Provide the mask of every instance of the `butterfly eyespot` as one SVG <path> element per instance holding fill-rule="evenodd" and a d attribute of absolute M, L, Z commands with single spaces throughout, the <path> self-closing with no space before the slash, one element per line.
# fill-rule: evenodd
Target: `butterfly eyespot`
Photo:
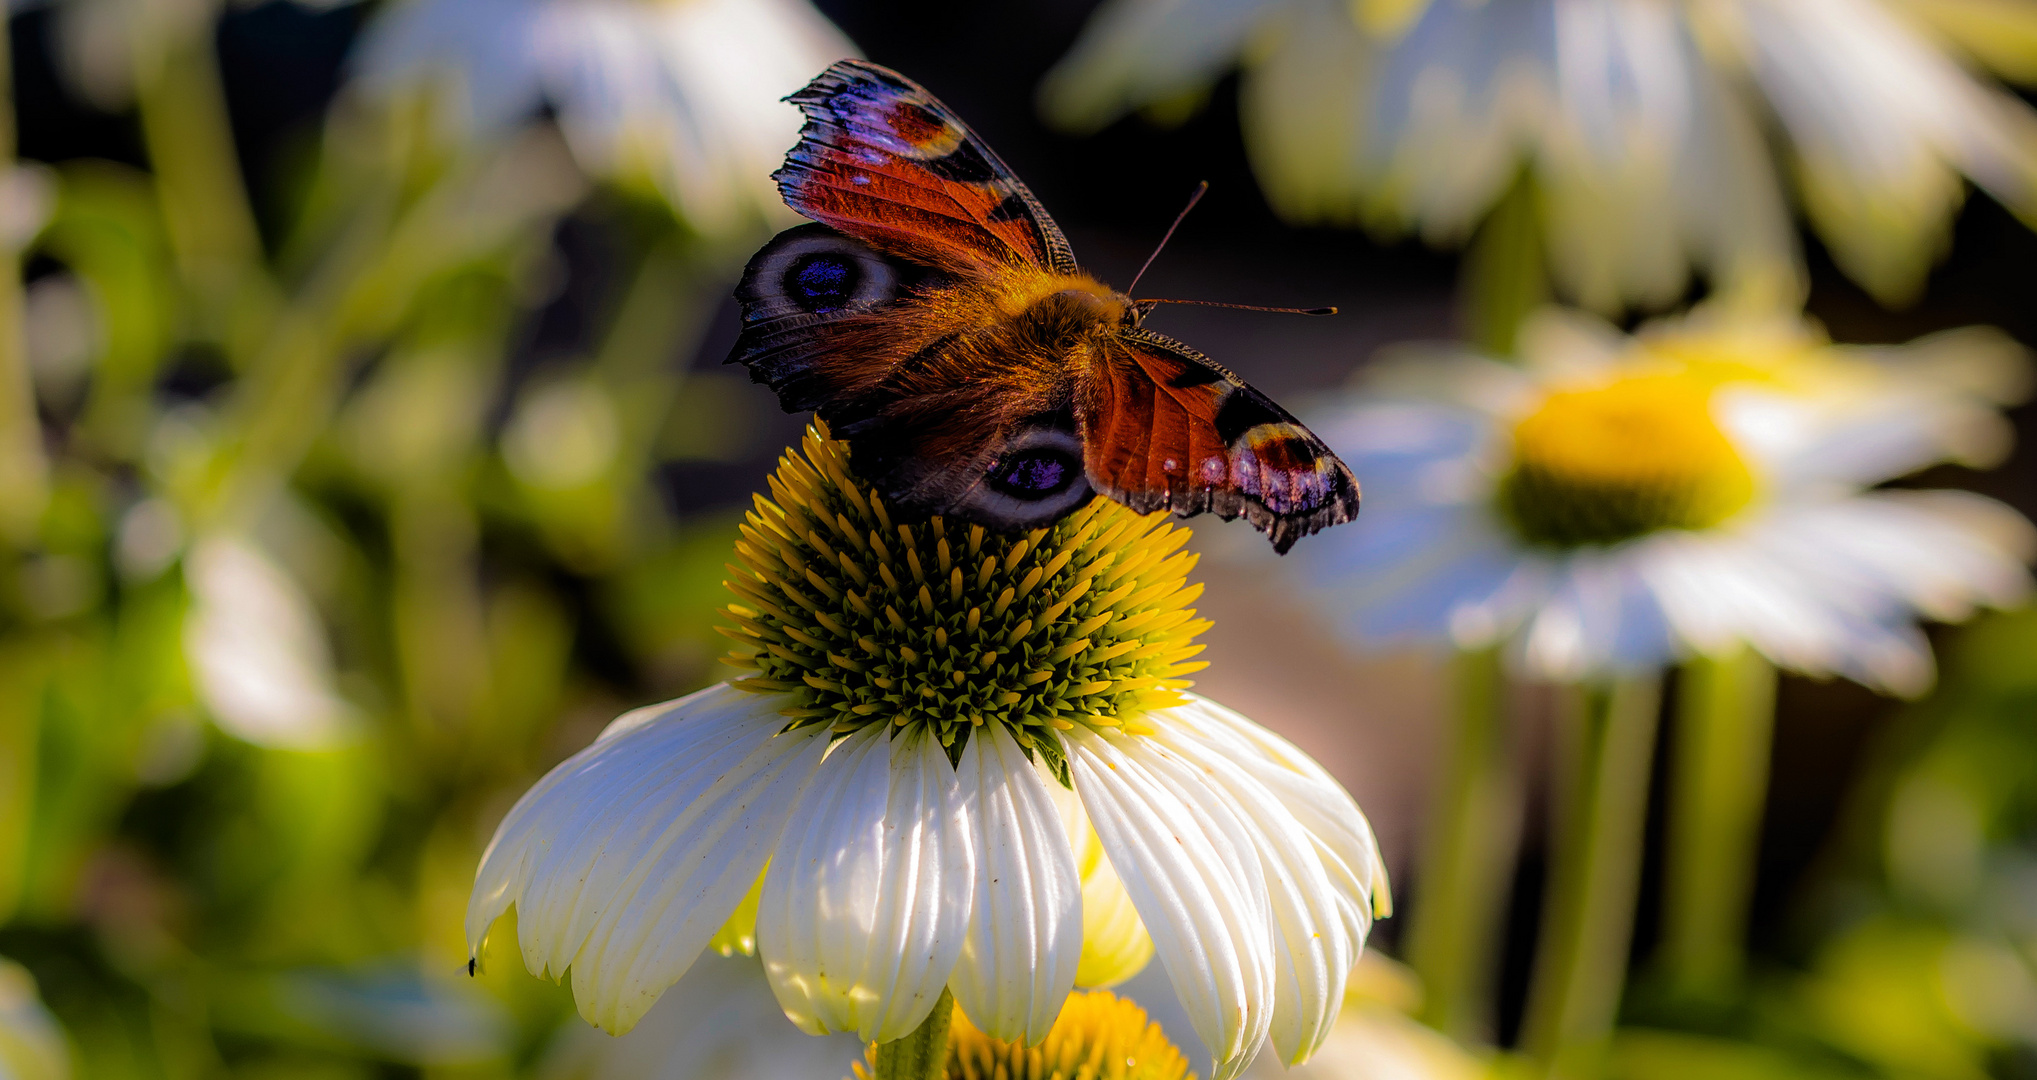
<path fill-rule="evenodd" d="M 817 226 L 802 226 L 780 234 L 753 258 L 737 294 L 746 302 L 746 320 L 798 313 L 826 315 L 878 307 L 898 298 L 899 275 L 883 257 L 863 244 Z"/>
<path fill-rule="evenodd" d="M 845 307 L 855 295 L 861 275 L 854 259 L 835 253 L 815 253 L 800 258 L 789 271 L 783 284 L 785 293 L 804 310 L 819 314 L 831 313 Z"/>
<path fill-rule="evenodd" d="M 993 470 L 990 480 L 992 486 L 1004 493 L 1020 499 L 1036 499 L 1048 497 L 1066 489 L 1081 472 L 1080 464 L 1058 450 L 1042 448 L 1020 452 L 1005 459 Z"/>
<path fill-rule="evenodd" d="M 1090 499 L 1094 493 L 1085 472 L 1082 439 L 1071 430 L 1072 416 L 1051 416 L 1023 423 L 1003 439 L 1002 453 L 993 463 L 941 510 L 1000 529 L 1028 529 L 1047 524 Z"/>

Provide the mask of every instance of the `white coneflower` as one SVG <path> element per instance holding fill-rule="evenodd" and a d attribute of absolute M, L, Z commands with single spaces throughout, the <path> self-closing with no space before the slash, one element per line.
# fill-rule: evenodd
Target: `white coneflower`
<path fill-rule="evenodd" d="M 1985 462 L 2006 450 L 2007 428 L 1995 407 L 2022 393 L 2022 350 L 1989 331 L 1959 331 L 1896 348 L 1833 347 L 1799 322 L 1696 318 L 1652 326 L 1633 339 L 1590 319 L 1544 314 L 1524 332 L 1520 367 L 1463 355 L 1383 367 L 1366 390 L 1310 420 L 1367 481 L 1367 527 L 1336 534 L 1303 556 L 1313 594 L 1360 640 L 1427 639 L 1473 650 L 1506 641 L 1529 674 L 1566 681 L 1658 668 L 1693 654 L 1724 655 L 1745 642 L 1784 669 L 1847 675 L 1871 686 L 1912 694 L 1931 681 L 1931 655 L 1914 619 L 1964 619 L 1976 605 L 2008 605 L 2027 593 L 2031 525 L 2007 506 L 1965 491 L 1865 490 L 1939 461 Z"/>
<path fill-rule="evenodd" d="M 410 0 L 395 6 L 369 29 L 358 64 L 365 81 L 378 89 L 437 81 L 470 135 L 490 139 L 530 119 L 548 103 L 581 165 L 595 176 L 647 182 L 664 194 L 693 227 L 711 232 L 786 212 L 768 177 L 797 135 L 798 117 L 778 103 L 818 71 L 856 48 L 805 0 Z"/>
<path fill-rule="evenodd" d="M 1371 922 L 1388 901 L 1372 830 L 1346 792 L 1294 746 L 1227 709 L 1183 693 L 1197 632 L 1185 532 L 1101 498 L 1050 527 L 1011 538 L 966 525 L 898 520 L 848 469 L 846 448 L 818 433 L 785 460 L 748 519 L 732 573 L 735 662 L 753 675 L 618 718 L 593 745 L 549 773 L 509 811 L 482 861 L 467 921 L 472 948 L 513 904 L 527 966 L 572 980 L 581 1015 L 614 1032 L 629 1028 L 726 925 L 725 942 L 749 929 L 785 1014 L 807 1032 L 850 1031 L 882 1043 L 914 1033 L 947 992 L 975 1025 L 998 1039 L 1045 1038 L 1083 964 L 1086 888 L 1069 833 L 1093 834 L 1224 1078 L 1236 1075 L 1267 1037 L 1287 1060 L 1304 1058 L 1324 1036 Z M 1114 979 L 1138 958 L 1119 912 L 1103 911 L 1120 936 L 1097 966 Z M 1089 825 L 1079 826 L 1058 805 L 1057 789 L 1072 790 Z"/>
<path fill-rule="evenodd" d="M 1903 9 L 1884 0 L 1365 0 L 1266 0 L 1234 5 L 1195 5 L 1176 0 L 1115 0 L 1103 8 L 1043 89 L 1049 114 L 1074 128 L 1094 128 L 1126 109 L 1190 93 L 1233 64 L 1244 64 L 1241 111 L 1256 169 L 1276 207 L 1299 220 L 1361 221 L 1450 243 L 1463 239 L 1526 168 L 1534 178 L 1552 269 L 1569 292 L 1594 308 L 1666 303 L 1683 294 L 1692 264 L 1726 284 L 1774 284 L 1778 275 L 1800 274 L 1779 173 L 1760 131 L 1768 115 L 1781 122 L 1803 205 L 1842 268 L 1885 301 L 1913 297 L 1947 238 L 1967 178 L 2021 214 L 2037 213 L 2037 114 L 2012 95 L 1967 69 Z"/>

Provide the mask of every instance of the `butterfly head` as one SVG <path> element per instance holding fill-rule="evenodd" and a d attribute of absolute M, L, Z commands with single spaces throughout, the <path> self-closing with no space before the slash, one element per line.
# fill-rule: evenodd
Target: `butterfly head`
<path fill-rule="evenodd" d="M 1137 325 L 1144 312 L 1133 300 L 1090 278 L 1079 274 L 1048 279 L 1053 289 L 1038 301 L 1030 315 L 1041 322 L 1064 322 L 1072 326 L 1095 327 L 1106 331 L 1123 326 Z"/>

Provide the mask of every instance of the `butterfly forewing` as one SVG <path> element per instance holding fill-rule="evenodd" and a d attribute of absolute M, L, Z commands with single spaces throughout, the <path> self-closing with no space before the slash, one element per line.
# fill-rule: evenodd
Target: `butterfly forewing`
<path fill-rule="evenodd" d="M 889 252 L 955 273 L 988 273 L 1003 265 L 1024 265 L 1070 274 L 1076 266 L 1069 244 L 1029 190 L 975 134 L 927 91 L 900 75 L 861 61 L 843 60 L 789 98 L 808 118 L 799 141 L 775 176 L 787 204 L 800 213 Z"/>

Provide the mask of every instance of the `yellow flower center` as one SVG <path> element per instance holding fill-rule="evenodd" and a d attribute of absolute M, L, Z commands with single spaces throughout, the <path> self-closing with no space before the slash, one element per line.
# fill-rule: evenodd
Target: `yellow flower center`
<path fill-rule="evenodd" d="M 1138 1005 L 1104 990 L 1071 994 L 1046 1039 L 1037 1047 L 992 1038 L 975 1028 L 958 1008 L 953 1015 L 944 1080 L 1191 1080 L 1185 1057 Z M 859 1080 L 874 1075 L 874 1044 L 867 1054 L 870 1064 L 854 1068 Z"/>
<path fill-rule="evenodd" d="M 1563 548 L 1612 544 L 1663 529 L 1700 529 L 1716 525 L 1749 503 L 1756 489 L 1753 474 L 1711 414 L 1711 398 L 1718 381 L 1689 374 L 1652 374 L 1627 377 L 1601 387 L 1553 393 L 1513 430 L 1513 464 L 1496 493 L 1501 511 L 1529 543 Z"/>
<path fill-rule="evenodd" d="M 879 496 L 848 470 L 848 449 L 817 424 L 798 451 L 787 451 L 770 483 L 773 499 L 759 497 L 743 528 L 728 586 L 739 599 L 724 610 L 737 624 L 722 631 L 739 643 L 724 662 L 757 672 L 733 684 L 747 690 L 790 694 L 793 726 L 826 723 L 843 734 L 873 723 L 925 726 L 951 749 L 972 726 L 1000 722 L 1065 779 L 1056 730 L 1126 725 L 1146 710 L 1179 704 L 1200 648 L 1191 640 L 1209 625 L 1189 607 L 1201 590 L 1185 581 L 1195 557 L 1179 551 L 1189 534 L 1165 523 L 1163 514 L 1142 516 L 1101 497 L 1049 527 L 1012 537 L 936 517 L 920 522 L 895 521 Z"/>

